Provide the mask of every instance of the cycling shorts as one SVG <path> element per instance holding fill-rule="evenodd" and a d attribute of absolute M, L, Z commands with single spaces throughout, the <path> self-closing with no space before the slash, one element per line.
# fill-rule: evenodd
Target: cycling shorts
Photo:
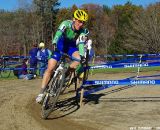
<path fill-rule="evenodd" d="M 62 38 L 60 39 L 59 40 L 57 44 L 57 47 L 58 51 L 56 51 L 52 54 L 51 58 L 56 59 L 54 60 L 59 61 L 61 57 L 61 55 L 59 51 L 60 51 L 67 54 L 71 57 L 72 57 L 73 53 L 79 50 L 78 49 L 76 46 L 76 43 L 71 42 L 73 43 L 69 43 L 65 42 L 63 38 Z"/>
<path fill-rule="evenodd" d="M 60 52 L 56 51 L 55 51 L 51 57 L 52 58 L 56 60 L 56 61 L 60 61 L 61 56 Z M 68 54 L 71 58 L 73 54 L 73 53 L 79 50 L 76 48 L 71 48 L 73 47 L 69 48 L 70 49 L 64 52 L 64 53 Z"/>

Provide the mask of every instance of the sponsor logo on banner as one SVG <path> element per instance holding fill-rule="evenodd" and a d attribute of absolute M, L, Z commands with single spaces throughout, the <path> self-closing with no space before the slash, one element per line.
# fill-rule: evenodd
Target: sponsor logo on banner
<path fill-rule="evenodd" d="M 117 84 L 115 85 L 119 84 L 119 81 L 117 80 L 106 80 L 102 81 L 95 81 L 95 84 L 99 85 L 106 84 Z"/>
<path fill-rule="evenodd" d="M 98 66 L 92 66 L 91 69 L 104 68 L 112 68 L 112 66 L 110 65 L 100 65 Z"/>
<path fill-rule="evenodd" d="M 124 65 L 124 69 L 125 68 L 138 67 L 148 67 L 149 66 L 148 63 L 138 64 L 139 63 L 135 64 L 132 64 Z"/>
<path fill-rule="evenodd" d="M 156 84 L 155 81 L 156 80 L 133 80 L 129 82 L 132 84 L 141 84 L 139 85 L 143 84 L 141 85 L 146 84 Z"/>

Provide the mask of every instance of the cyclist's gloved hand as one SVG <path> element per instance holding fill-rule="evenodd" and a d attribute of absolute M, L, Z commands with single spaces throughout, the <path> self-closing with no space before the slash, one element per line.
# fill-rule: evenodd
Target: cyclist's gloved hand
<path fill-rule="evenodd" d="M 81 63 L 84 64 L 86 60 L 84 56 L 81 56 Z"/>
<path fill-rule="evenodd" d="M 83 34 L 81 34 L 76 41 L 77 46 L 79 43 L 85 43 L 87 39 L 87 35 Z"/>

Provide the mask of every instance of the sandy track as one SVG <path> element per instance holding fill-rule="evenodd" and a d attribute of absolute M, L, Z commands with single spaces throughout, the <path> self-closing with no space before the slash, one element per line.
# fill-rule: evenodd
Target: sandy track
<path fill-rule="evenodd" d="M 40 118 L 40 106 L 35 103 L 35 97 L 39 91 L 38 85 L 39 86 L 41 82 L 40 78 L 35 80 L 28 81 L 22 80 L 0 80 L 0 111 L 1 115 L 0 122 L 0 130 L 64 130 L 102 130 L 130 130 L 131 127 L 151 127 L 155 129 L 160 126 L 160 87 L 151 86 L 127 87 L 113 87 L 95 94 L 92 94 L 85 102 L 85 107 L 79 108 L 74 102 L 74 98 L 71 96 L 68 97 L 64 103 L 65 105 L 60 109 L 59 109 L 50 116 L 48 120 L 44 120 Z M 128 77 L 133 74 L 126 73 L 124 74 L 111 74 L 108 76 L 107 74 L 95 75 L 91 78 L 101 79 L 102 78 L 116 79 Z"/>
<path fill-rule="evenodd" d="M 35 103 L 35 98 L 39 90 L 38 86 L 40 85 L 41 81 L 42 80 L 37 79 L 35 80 L 30 81 L 20 80 L 8 80 L 10 81 L 5 80 L 1 80 L 0 89 L 0 111 L 1 115 L 0 122 L 0 130 L 53 130 L 53 129 L 57 130 L 61 130 L 65 128 L 65 130 L 73 130 L 71 129 L 78 130 L 90 130 L 92 129 L 86 126 L 80 125 L 69 119 L 65 116 L 65 117 L 58 116 L 53 118 L 52 117 L 48 120 L 44 120 L 40 118 L 40 105 Z"/>
<path fill-rule="evenodd" d="M 0 119 L 0 129 L 3 130 L 33 130 L 37 129 L 41 130 L 45 130 L 45 128 L 38 123 L 40 122 L 35 121 L 33 117 L 28 112 L 28 108 L 27 110 L 28 105 L 27 105 L 30 101 L 30 97 L 34 95 L 33 94 L 32 90 L 33 90 L 27 81 L 17 80 L 12 80 L 8 81 L 4 80 L 6 81 L 0 81 L 1 82 L 0 89 L 0 97 L 1 95 L 0 102 L 1 106 L 0 107 L 1 118 Z"/>

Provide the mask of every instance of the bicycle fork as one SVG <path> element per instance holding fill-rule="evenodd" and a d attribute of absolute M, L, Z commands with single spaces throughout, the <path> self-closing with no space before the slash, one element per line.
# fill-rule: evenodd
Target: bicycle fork
<path fill-rule="evenodd" d="M 64 70 L 64 64 L 60 64 L 58 68 L 55 70 L 53 78 L 54 80 L 58 80 L 58 79 L 56 79 L 57 76 L 59 72 L 63 72 Z M 51 85 L 54 86 L 56 86 L 56 87 L 52 87 L 49 93 L 49 96 L 53 97 L 56 96 L 56 92 L 57 86 L 59 84 L 59 83 L 57 85 L 57 82 L 53 82 L 55 83 Z M 61 79 L 62 79 L 62 75 L 60 75 L 59 79 Z M 58 81 L 62 81 L 60 80 Z"/>

